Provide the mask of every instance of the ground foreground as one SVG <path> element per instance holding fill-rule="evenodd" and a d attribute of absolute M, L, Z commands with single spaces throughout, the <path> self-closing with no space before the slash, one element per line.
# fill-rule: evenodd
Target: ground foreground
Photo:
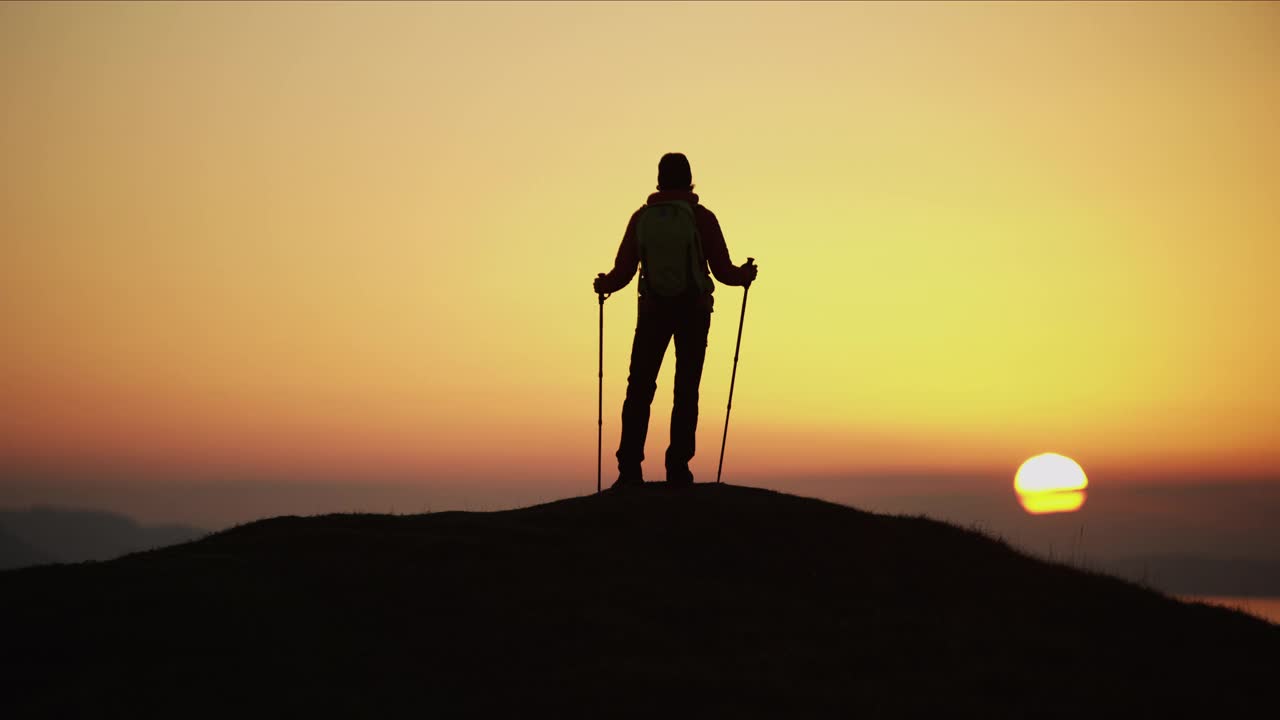
<path fill-rule="evenodd" d="M 774 717 L 796 715 L 1048 717 L 1237 716 L 1267 712 L 1280 671 L 1280 628 L 1230 610 L 1183 604 L 1123 581 L 1029 558 L 988 537 L 927 519 L 881 516 L 823 502 L 749 488 L 709 485 L 678 489 L 659 485 L 504 512 L 282 517 L 245 525 L 202 540 L 107 562 L 0 572 L 0 716 L 136 713 L 197 716 L 317 712 L 376 717 L 403 710 L 449 716 L 550 712 L 568 716 L 690 715 Z"/>

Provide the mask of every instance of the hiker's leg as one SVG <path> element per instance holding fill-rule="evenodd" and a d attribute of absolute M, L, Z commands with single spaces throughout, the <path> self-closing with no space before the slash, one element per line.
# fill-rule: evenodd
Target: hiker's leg
<path fill-rule="evenodd" d="M 650 414 L 650 406 L 656 390 L 656 381 L 666 349 L 672 334 L 669 319 L 653 309 L 646 306 L 642 300 L 637 315 L 637 324 L 633 340 L 627 389 L 622 412 L 622 430 L 619 448 L 616 454 L 620 471 L 638 470 L 644 458 L 644 450 Z"/>
<path fill-rule="evenodd" d="M 698 416 L 699 386 L 705 359 L 711 312 L 700 307 L 681 315 L 675 331 L 676 363 L 670 444 L 666 454 L 666 464 L 669 476 L 674 472 L 684 473 L 696 450 L 695 442 Z"/>

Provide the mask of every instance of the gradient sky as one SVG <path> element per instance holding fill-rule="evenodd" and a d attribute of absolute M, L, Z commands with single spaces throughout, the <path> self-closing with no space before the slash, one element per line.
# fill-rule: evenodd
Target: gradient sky
<path fill-rule="evenodd" d="M 628 217 L 652 189 L 661 153 L 686 152 L 703 202 L 718 214 L 735 263 L 753 255 L 762 269 L 749 304 L 725 473 L 738 479 L 892 472 L 994 473 L 1005 481 L 1027 456 L 1056 450 L 1113 483 L 1157 476 L 1274 477 L 1280 455 L 1280 290 L 1280 4 L 883 4 L 4 4 L 0 11 L 0 467 L 123 472 L 150 479 L 233 476 L 364 478 L 594 485 L 597 305 L 588 281 L 609 267 Z M 704 380 L 696 475 L 714 477 L 741 290 L 719 287 Z M 616 444 L 635 309 L 633 284 L 606 304 L 605 467 Z M 648 448 L 651 476 L 666 444 L 672 362 L 660 378 Z"/>

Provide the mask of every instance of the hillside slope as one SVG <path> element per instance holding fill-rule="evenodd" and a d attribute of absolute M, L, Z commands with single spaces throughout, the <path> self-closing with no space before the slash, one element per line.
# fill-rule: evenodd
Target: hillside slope
<path fill-rule="evenodd" d="M 571 716 L 711 713 L 772 718 L 786 713 L 897 716 L 969 713 L 992 717 L 1125 717 L 1159 714 L 1226 716 L 1258 711 L 1272 701 L 1271 681 L 1280 676 L 1280 628 L 1225 609 L 1183 604 L 1125 582 L 1029 558 L 988 537 L 927 519 L 880 516 L 824 502 L 748 488 L 704 484 L 681 490 L 658 485 L 503 512 L 283 517 L 252 523 L 194 542 L 105 562 L 0 572 L 0 635 L 5 641 L 1 709 L 51 715 L 127 710 L 211 716 L 234 710 L 380 715 L 399 710 L 461 715 L 544 709 Z"/>

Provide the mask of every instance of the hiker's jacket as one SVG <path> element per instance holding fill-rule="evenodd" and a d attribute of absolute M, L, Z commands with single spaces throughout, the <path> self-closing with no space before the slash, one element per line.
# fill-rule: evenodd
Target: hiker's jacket
<path fill-rule="evenodd" d="M 660 191 L 649 195 L 646 206 L 665 202 L 680 201 L 689 203 L 693 208 L 698 234 L 701 240 L 703 256 L 706 261 L 701 270 L 706 274 L 708 265 L 715 279 L 726 285 L 743 286 L 749 278 L 748 272 L 732 264 L 725 240 L 715 215 L 708 209 L 698 204 L 698 195 L 688 191 Z M 636 273 L 640 260 L 636 228 L 637 218 L 645 208 L 641 207 L 631 216 L 618 251 L 613 269 L 604 277 L 602 292 L 610 293 L 618 291 L 627 285 Z"/>

